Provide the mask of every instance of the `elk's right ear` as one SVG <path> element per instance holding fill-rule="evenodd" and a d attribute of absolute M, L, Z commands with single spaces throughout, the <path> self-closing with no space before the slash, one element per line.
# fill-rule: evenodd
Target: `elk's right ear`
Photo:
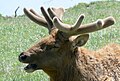
<path fill-rule="evenodd" d="M 89 38 L 89 34 L 83 34 L 85 35 L 81 35 L 74 39 L 73 41 L 73 45 L 74 47 L 78 46 L 82 46 L 85 45 Z"/>

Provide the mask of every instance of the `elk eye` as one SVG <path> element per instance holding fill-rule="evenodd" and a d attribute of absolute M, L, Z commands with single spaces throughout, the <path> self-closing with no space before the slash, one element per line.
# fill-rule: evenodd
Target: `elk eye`
<path fill-rule="evenodd" d="M 50 45 L 45 45 L 47 46 L 43 46 L 40 48 L 44 51 L 46 50 L 50 50 L 54 47 Z"/>
<path fill-rule="evenodd" d="M 60 48 L 56 45 L 47 45 L 46 48 L 46 50 L 52 50 L 50 49 Z"/>
<path fill-rule="evenodd" d="M 49 46 L 46 46 L 46 50 L 50 50 L 55 47 L 51 45 L 47 45 Z"/>
<path fill-rule="evenodd" d="M 47 49 L 46 48 L 46 45 L 43 44 L 43 46 L 42 44 L 40 48 L 43 50 Z"/>

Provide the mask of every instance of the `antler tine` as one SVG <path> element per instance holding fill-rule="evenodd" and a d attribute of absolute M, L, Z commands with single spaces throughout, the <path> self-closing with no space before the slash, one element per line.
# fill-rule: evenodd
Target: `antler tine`
<path fill-rule="evenodd" d="M 49 26 L 50 31 L 51 30 L 53 26 L 52 20 L 50 18 L 44 8 L 45 7 L 41 7 L 41 11 L 47 22 Z"/>
<path fill-rule="evenodd" d="M 84 18 L 84 14 L 81 14 L 78 19 L 74 25 L 63 24 L 57 17 L 54 17 L 53 21 L 55 26 L 62 31 L 67 33 L 72 32 L 78 29 L 80 26 Z"/>
<path fill-rule="evenodd" d="M 53 19 L 56 15 L 54 11 L 50 8 L 48 8 L 48 12 L 51 18 Z"/>
<path fill-rule="evenodd" d="M 108 17 L 103 20 L 104 22 L 103 28 L 107 27 L 114 24 L 115 22 L 115 21 L 114 17 L 110 16 L 111 17 Z"/>
<path fill-rule="evenodd" d="M 102 20 L 103 19 L 100 19 L 95 22 L 84 25 L 79 26 L 79 29 L 78 26 L 74 28 L 77 29 L 73 31 L 74 27 L 73 30 L 71 27 L 73 26 L 66 24 L 62 23 L 56 16 L 53 21 L 55 26 L 60 30 L 67 33 L 71 35 L 75 35 L 88 33 L 103 29 L 104 28 L 108 27 L 114 24 L 115 20 L 113 17 L 108 17 Z M 82 21 L 83 18 L 79 19 Z"/>
<path fill-rule="evenodd" d="M 28 18 L 29 18 L 36 23 L 43 26 L 47 28 L 48 26 L 46 20 L 41 16 L 37 17 L 39 16 L 37 16 L 32 13 L 31 14 L 31 9 L 30 11 L 25 8 L 24 7 L 24 12 Z"/>
<path fill-rule="evenodd" d="M 77 30 L 80 26 L 85 16 L 84 14 L 81 14 L 76 22 L 72 27 L 72 31 L 73 31 Z"/>
<path fill-rule="evenodd" d="M 30 13 L 31 12 L 35 15 L 39 17 L 42 17 L 45 21 L 44 17 L 43 17 L 39 15 L 32 9 L 30 9 Z"/>

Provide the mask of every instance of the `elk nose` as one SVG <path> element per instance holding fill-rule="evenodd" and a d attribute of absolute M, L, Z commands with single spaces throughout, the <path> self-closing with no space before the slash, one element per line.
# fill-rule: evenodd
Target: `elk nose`
<path fill-rule="evenodd" d="M 27 55 L 24 55 L 24 52 L 22 52 L 19 57 L 19 61 L 22 62 L 26 60 L 27 59 Z"/>

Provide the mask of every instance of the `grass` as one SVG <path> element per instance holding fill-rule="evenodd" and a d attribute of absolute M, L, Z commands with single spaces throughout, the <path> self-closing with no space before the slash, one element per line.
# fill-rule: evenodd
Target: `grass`
<path fill-rule="evenodd" d="M 24 65 L 18 61 L 18 55 L 23 51 L 30 47 L 32 45 L 39 41 L 41 38 L 45 37 L 48 33 L 47 29 L 44 28 L 39 26 L 32 22 L 25 16 L 19 16 L 21 17 L 13 18 L 0 18 L 0 81 L 49 81 L 49 77 L 44 73 L 42 71 L 38 71 L 34 72 L 31 74 L 24 72 L 23 67 L 26 65 Z M 92 21 L 96 21 L 99 18 L 104 18 L 108 16 L 113 16 L 116 20 L 116 24 L 106 29 L 96 32 L 90 34 L 90 38 L 85 47 L 92 50 L 95 50 L 109 43 L 119 43 L 120 45 L 120 7 L 119 9 L 120 2 L 104 1 L 106 2 L 93 2 L 89 4 L 80 3 L 72 8 L 67 9 L 63 19 L 64 22 L 70 24 L 75 22 L 77 18 L 80 14 L 84 13 L 86 16 L 83 23 L 87 23 Z"/>

